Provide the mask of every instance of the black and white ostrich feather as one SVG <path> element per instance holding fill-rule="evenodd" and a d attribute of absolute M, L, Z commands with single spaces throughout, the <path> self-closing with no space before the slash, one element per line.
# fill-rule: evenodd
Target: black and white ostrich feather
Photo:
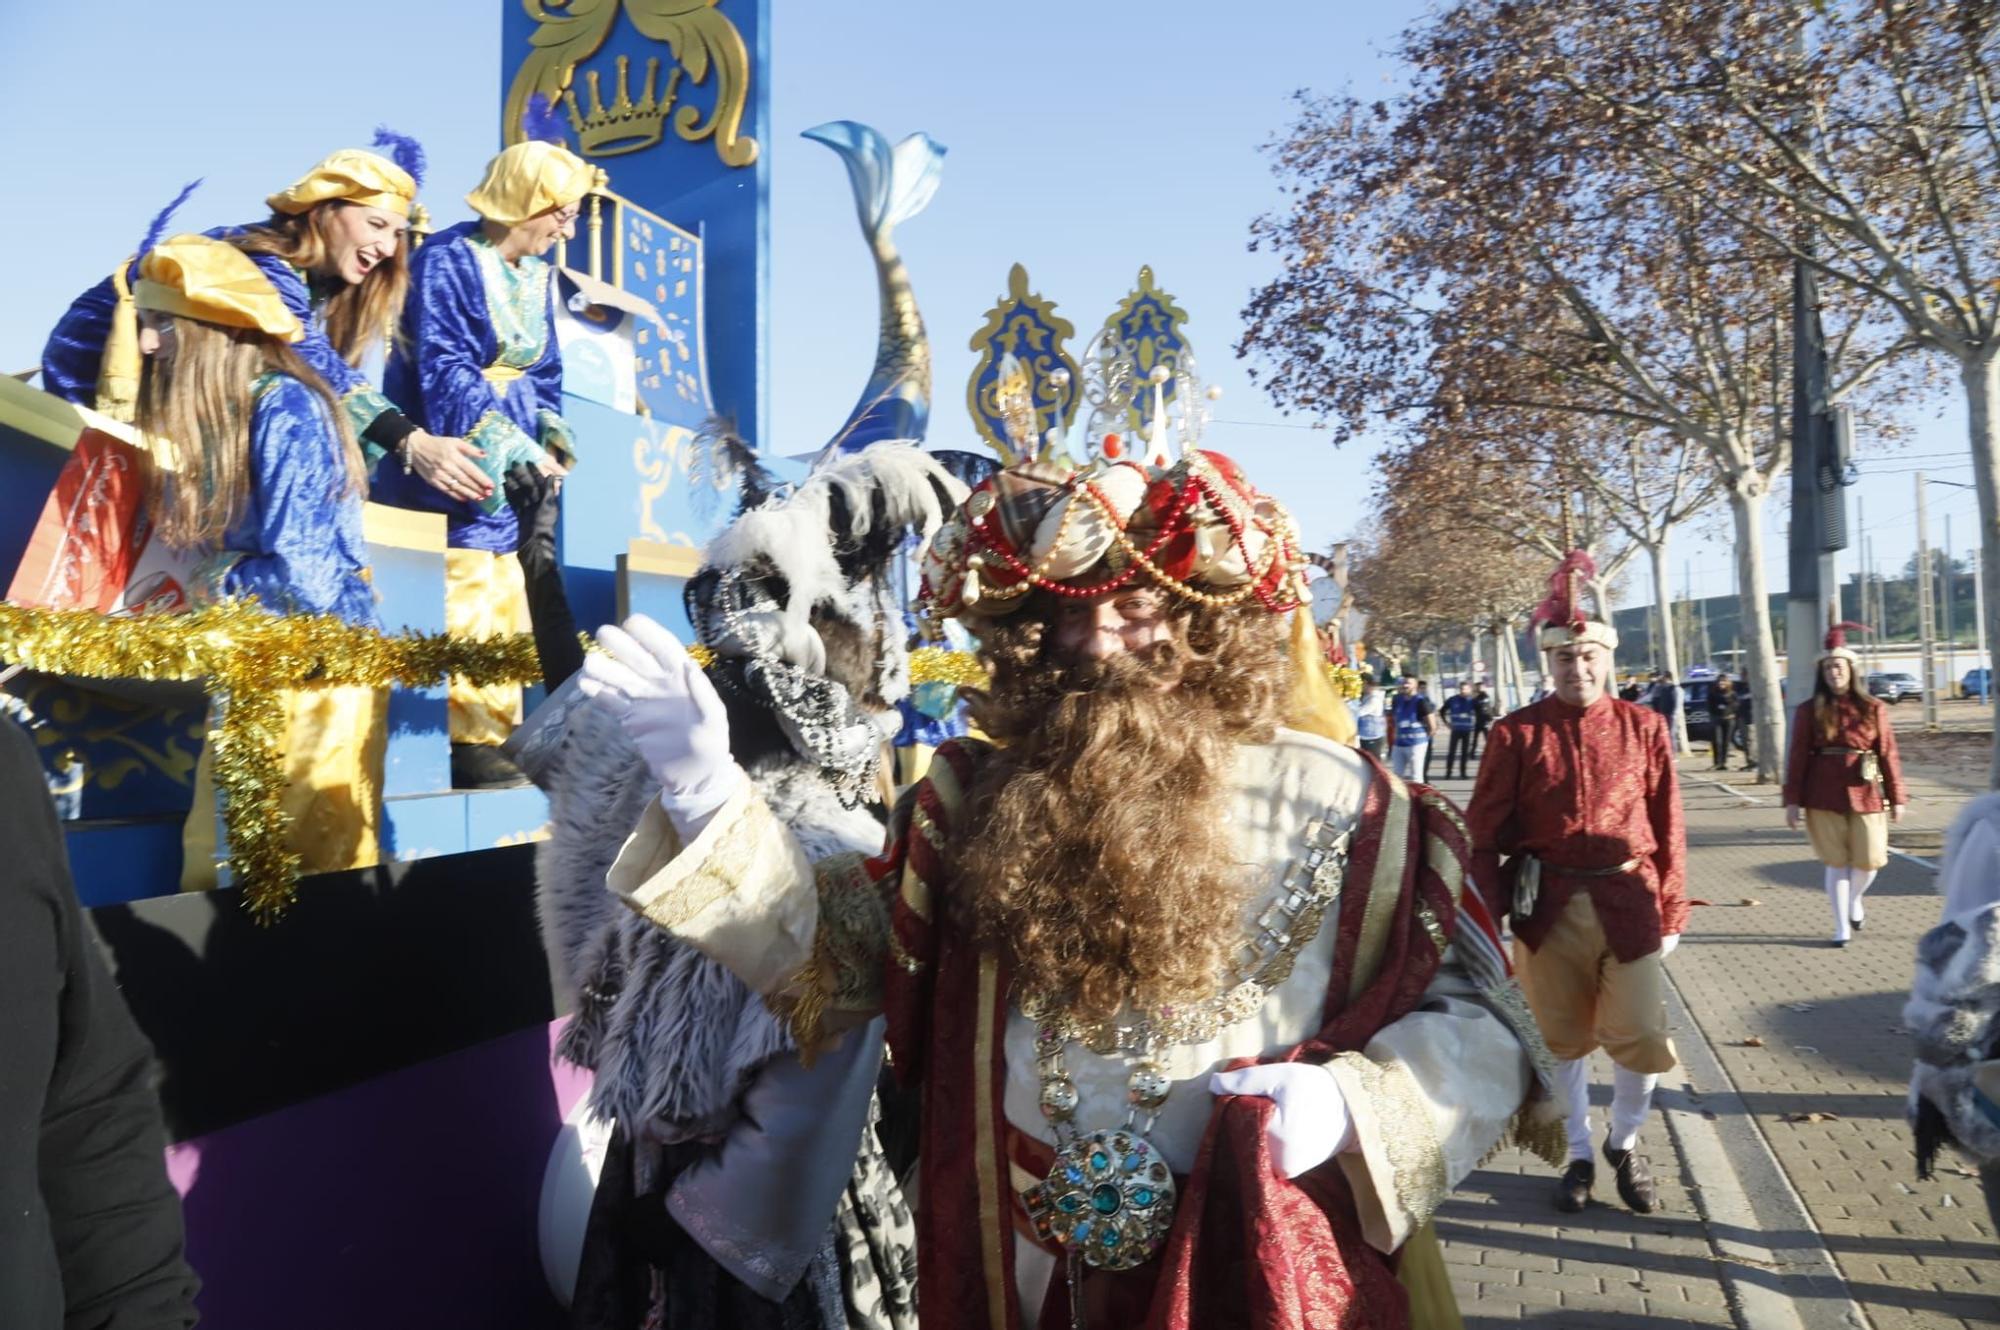
<path fill-rule="evenodd" d="M 912 540 L 928 539 L 965 493 L 963 485 L 911 443 L 881 443 L 838 459 L 791 490 L 770 494 L 713 539 L 687 597 L 699 638 L 718 655 L 710 671 L 730 711 L 732 753 L 812 860 L 843 851 L 878 852 L 885 832 L 881 813 L 853 795 L 856 767 L 828 766 L 826 749 L 807 741 L 813 731 L 868 726 L 867 770 L 871 782 L 896 699 L 909 691 L 902 609 L 892 594 L 895 566 Z M 764 1062 L 790 1047 L 785 1029 L 735 976 L 627 910 L 605 886 L 608 867 L 658 790 L 621 724 L 569 681 L 548 699 L 509 745 L 509 753 L 550 798 L 551 835 L 537 850 L 538 908 L 561 995 L 576 1014 L 557 1051 L 594 1072 L 593 1109 L 666 1142 L 715 1136 L 735 1118 L 739 1097 Z"/>

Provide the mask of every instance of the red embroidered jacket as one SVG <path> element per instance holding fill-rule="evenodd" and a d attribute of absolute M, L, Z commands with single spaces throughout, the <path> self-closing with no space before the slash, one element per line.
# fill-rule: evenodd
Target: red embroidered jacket
<path fill-rule="evenodd" d="M 1516 711 L 1494 723 L 1466 817 L 1475 875 L 1496 913 L 1511 907 L 1513 864 L 1503 874 L 1500 856 L 1534 855 L 1543 865 L 1540 893 L 1532 917 L 1513 919 L 1514 933 L 1531 947 L 1539 945 L 1575 890 L 1590 892 L 1614 955 L 1626 962 L 1657 951 L 1661 935 L 1682 932 L 1689 916 L 1684 885 L 1685 839 L 1677 779 L 1666 721 L 1648 708 L 1608 697 L 1583 710 L 1551 697 Z M 1580 876 L 1562 871 L 1607 869 L 1637 859 L 1632 871 L 1614 876 Z"/>
<path fill-rule="evenodd" d="M 1783 792 L 1785 805 L 1836 812 L 1880 812 L 1887 805 L 1908 803 L 1888 706 L 1878 699 L 1865 696 L 1839 708 L 1837 732 L 1831 740 L 1824 737 L 1818 729 L 1813 700 L 1805 701 L 1795 713 Z M 1860 752 L 1830 752 L 1831 747 L 1870 751 L 1878 754 L 1882 786 L 1862 778 Z"/>

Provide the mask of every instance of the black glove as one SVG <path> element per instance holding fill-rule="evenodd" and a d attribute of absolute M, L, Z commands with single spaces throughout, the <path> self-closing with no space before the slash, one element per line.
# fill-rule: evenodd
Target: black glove
<path fill-rule="evenodd" d="M 532 555 L 554 558 L 556 528 L 560 515 L 560 497 L 555 478 L 526 463 L 518 463 L 507 472 L 503 485 L 504 498 L 516 514 L 519 527 L 518 551 L 525 561 Z"/>
<path fill-rule="evenodd" d="M 504 479 L 503 493 L 516 515 L 520 530 L 517 551 L 521 563 L 534 636 L 547 690 L 552 692 L 583 665 L 584 653 L 563 584 L 556 549 L 556 530 L 561 510 L 556 479 L 523 462 L 511 468 Z"/>

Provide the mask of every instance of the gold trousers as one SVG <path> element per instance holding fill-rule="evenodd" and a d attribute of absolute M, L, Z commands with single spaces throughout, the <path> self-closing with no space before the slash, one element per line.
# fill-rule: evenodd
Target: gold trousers
<path fill-rule="evenodd" d="M 1617 1065 L 1642 1075 L 1672 1070 L 1677 1060 L 1665 1019 L 1663 962 L 1657 951 L 1629 962 L 1619 962 L 1609 947 L 1590 893 L 1577 889 L 1539 947 L 1531 949 L 1517 937 L 1514 943 L 1516 970 L 1531 1009 L 1551 1051 L 1558 1059 L 1581 1059 L 1600 1046 Z"/>
<path fill-rule="evenodd" d="M 283 754 L 286 783 L 280 804 L 289 822 L 288 846 L 302 857 L 301 872 L 307 874 L 373 866 L 380 862 L 381 795 L 386 743 L 387 691 L 363 687 L 283 690 L 286 719 Z M 195 770 L 193 800 L 184 828 L 181 891 L 211 890 L 218 886 L 219 831 L 213 745 L 205 743 Z"/>
<path fill-rule="evenodd" d="M 1876 870 L 1886 866 L 1888 859 L 1887 812 L 1845 812 L 1807 808 L 1803 812 L 1808 836 L 1817 857 L 1828 867 Z"/>
<path fill-rule="evenodd" d="M 529 632 L 531 627 L 522 566 L 515 554 L 497 555 L 484 550 L 452 548 L 446 550 L 446 630 L 451 637 L 475 640 Z M 522 723 L 524 698 L 520 684 L 476 685 L 455 675 L 448 684 L 449 735 L 451 742 L 493 746 L 504 743 Z"/>

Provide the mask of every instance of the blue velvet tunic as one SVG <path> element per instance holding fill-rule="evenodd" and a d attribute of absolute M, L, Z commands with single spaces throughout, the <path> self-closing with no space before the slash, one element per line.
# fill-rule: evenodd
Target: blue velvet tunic
<path fill-rule="evenodd" d="M 512 554 L 518 543 L 518 525 L 500 487 L 511 466 L 541 461 L 547 444 L 569 451 L 569 432 L 561 417 L 561 357 L 554 324 L 552 267 L 541 259 L 526 256 L 511 266 L 502 260 L 476 221 L 458 224 L 430 238 L 415 255 L 400 337 L 385 372 L 385 388 L 405 413 L 434 435 L 464 438 L 486 452 L 479 465 L 496 486 L 484 503 L 454 501 L 390 460 L 378 468 L 373 495 L 379 501 L 446 514 L 450 546 Z"/>
<path fill-rule="evenodd" d="M 251 425 L 251 489 L 246 509 L 226 534 L 221 549 L 202 561 L 191 589 L 195 601 L 254 595 L 274 613 L 330 613 L 355 626 L 382 628 L 367 563 L 363 531 L 363 497 L 351 491 L 339 439 L 322 399 L 296 377 L 270 372 L 256 380 Z"/>
<path fill-rule="evenodd" d="M 249 255 L 287 307 L 306 330 L 306 337 L 291 348 L 322 378 L 340 400 L 358 437 L 384 413 L 396 410 L 390 399 L 343 359 L 327 337 L 317 313 L 317 299 L 304 275 L 281 258 L 266 254 Z M 109 275 L 73 302 L 47 339 L 42 356 L 42 383 L 47 391 L 81 405 L 94 407 L 101 360 L 118 297 Z M 244 232 L 244 227 L 218 227 L 203 233 L 213 239 L 226 239 Z M 126 272 L 128 285 L 139 278 L 136 258 Z M 379 455 L 380 448 L 363 441 L 371 456 Z"/>

